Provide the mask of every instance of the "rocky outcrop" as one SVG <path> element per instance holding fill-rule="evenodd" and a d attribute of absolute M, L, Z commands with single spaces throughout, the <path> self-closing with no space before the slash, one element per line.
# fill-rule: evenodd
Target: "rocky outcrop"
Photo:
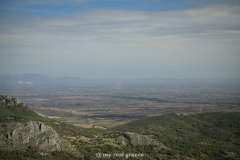
<path fill-rule="evenodd" d="M 123 133 L 123 136 L 130 141 L 131 144 L 136 145 L 158 145 L 159 143 L 159 142 L 145 135 L 141 135 L 134 133 L 127 132 Z"/>
<path fill-rule="evenodd" d="M 9 97 L 11 96 L 4 95 L 0 95 L 0 104 L 1 104 L 6 107 L 10 107 L 14 106 L 15 107 L 19 105 L 19 104 L 23 104 L 20 102 L 21 101 L 15 98 Z"/>
<path fill-rule="evenodd" d="M 240 158 L 233 152 L 229 152 L 225 151 L 221 153 L 222 158 L 225 159 L 236 160 Z"/>
<path fill-rule="evenodd" d="M 164 145 L 155 140 L 150 137 L 146 135 L 142 135 L 130 132 L 125 132 L 121 137 L 120 135 L 117 139 L 117 142 L 123 145 L 127 145 L 125 144 L 130 143 L 133 145 L 155 145 L 165 148 Z"/>
<path fill-rule="evenodd" d="M 61 138 L 60 137 L 52 128 L 42 123 L 42 122 L 31 121 L 25 124 L 15 123 L 9 123 L 1 124 L 0 129 L 0 150 L 23 150 L 28 148 L 31 147 L 37 148 L 42 151 L 48 152 L 57 151 L 61 151 L 74 152 L 75 150 L 73 146 L 66 140 Z"/>
<path fill-rule="evenodd" d="M 38 115 L 22 103 L 17 99 L 9 96 L 4 95 L 0 95 L 0 108 L 3 112 L 0 115 L 0 119 L 2 123 L 0 123 L 0 150 L 6 150 L 10 151 L 15 150 L 24 150 L 31 147 L 45 152 L 60 151 L 74 152 L 75 150 L 73 146 L 66 140 L 61 138 L 51 127 L 44 124 L 44 123 L 37 121 L 33 121 L 36 119 L 45 119 Z M 30 121 L 25 124 L 18 122 L 25 122 Z"/>

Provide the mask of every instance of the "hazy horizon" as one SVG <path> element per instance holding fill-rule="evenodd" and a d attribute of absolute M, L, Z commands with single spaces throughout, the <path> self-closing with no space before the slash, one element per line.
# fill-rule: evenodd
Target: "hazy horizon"
<path fill-rule="evenodd" d="M 65 1 L 61 0 L 47 1 L 34 1 L 26 0 L 20 1 L 13 0 L 9 1 L 0 1 L 0 75 L 8 74 L 31 73 L 41 74 L 55 76 L 66 76 L 86 78 L 99 78 L 103 79 L 116 78 L 130 79 L 147 78 L 211 79 L 232 78 L 240 78 L 240 4 L 238 0 L 227 0 L 191 1 L 185 0 L 177 1 L 168 1 L 142 0 L 138 1 L 102 0 L 73 0 Z"/>
<path fill-rule="evenodd" d="M 183 77 L 144 77 L 139 77 L 135 76 L 133 77 L 129 76 L 124 78 L 123 76 L 119 77 L 115 76 L 114 78 L 113 76 L 107 77 L 106 76 L 104 77 L 100 76 L 98 77 L 94 75 L 95 76 L 85 76 L 87 77 L 72 75 L 64 75 L 50 74 L 32 73 L 14 73 L 10 74 L 0 74 L 1 77 L 4 78 L 10 78 L 9 80 L 14 77 L 15 78 L 27 78 L 29 76 L 45 76 L 51 78 L 78 78 L 88 80 L 88 79 L 91 80 L 148 80 L 146 79 L 152 80 L 156 79 L 163 80 L 188 80 L 192 81 L 191 80 L 195 81 L 195 80 L 200 82 L 200 81 L 204 82 L 205 81 L 223 81 L 235 80 L 240 82 L 240 78 L 236 77 L 237 78 L 230 77 L 224 78 L 226 77 L 221 78 L 221 77 L 210 78 L 206 78 L 200 77 L 201 78 Z M 26 80 L 28 79 L 24 79 Z"/>

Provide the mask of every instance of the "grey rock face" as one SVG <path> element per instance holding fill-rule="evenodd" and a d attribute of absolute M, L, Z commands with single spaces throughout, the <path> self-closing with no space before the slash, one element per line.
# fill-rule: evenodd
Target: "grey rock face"
<path fill-rule="evenodd" d="M 74 152 L 75 150 L 74 148 L 67 140 L 60 138 L 58 134 L 50 127 L 42 123 L 42 122 L 31 121 L 25 124 L 13 123 L 1 124 L 0 128 L 0 150 L 21 150 L 26 149 L 29 147 L 34 147 L 39 149 L 40 150 L 48 152 L 57 151 L 61 151 Z"/>
<path fill-rule="evenodd" d="M 134 145 L 158 145 L 159 143 L 159 142 L 145 135 L 141 135 L 134 133 L 126 132 L 122 134 L 124 135 L 123 136 L 131 142 L 129 143 L 132 143 Z"/>
<path fill-rule="evenodd" d="M 11 96 L 4 95 L 0 95 L 0 104 L 5 104 L 7 106 L 12 106 L 16 105 L 21 104 L 20 100 L 19 100 L 15 98 L 9 97 Z"/>
<path fill-rule="evenodd" d="M 142 135 L 134 133 L 129 132 L 125 132 L 121 137 L 120 135 L 117 139 L 117 142 L 123 145 L 127 145 L 125 144 L 130 143 L 134 145 L 157 145 L 157 146 L 165 148 L 165 146 L 157 141 L 146 135 Z"/>
<path fill-rule="evenodd" d="M 229 159 L 234 160 L 240 158 L 233 152 L 229 152 L 225 151 L 220 155 L 225 159 Z"/>

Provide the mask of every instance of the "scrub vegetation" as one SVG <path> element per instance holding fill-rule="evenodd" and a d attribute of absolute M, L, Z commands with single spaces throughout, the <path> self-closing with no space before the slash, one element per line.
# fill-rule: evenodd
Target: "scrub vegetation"
<path fill-rule="evenodd" d="M 20 122 L 22 123 L 28 120 L 42 121 L 46 124 L 51 126 L 55 130 L 63 137 L 71 142 L 71 143 L 77 150 L 78 154 L 72 154 L 60 151 L 56 151 L 51 153 L 42 153 L 35 148 L 31 148 L 21 151 L 0 151 L 0 159 L 96 159 L 96 155 L 98 152 L 102 156 L 108 155 L 115 159 L 124 159 L 127 154 L 134 154 L 127 159 L 237 159 L 240 154 L 240 112 L 211 112 L 192 114 L 171 113 L 159 116 L 154 116 L 129 122 L 125 124 L 105 129 L 93 128 L 83 128 L 42 117 L 36 114 L 22 103 L 8 105 L 8 102 L 1 102 L 1 123 L 3 124 L 11 121 Z M 157 144 L 147 144 L 146 139 L 144 136 L 158 142 Z M 125 138 L 128 133 L 132 136 L 132 140 L 136 136 L 140 137 L 133 142 L 130 138 Z M 120 136 L 125 141 L 123 143 L 119 141 Z M 143 138 L 145 142 L 141 144 Z M 112 157 L 114 153 L 116 157 Z M 142 153 L 142 157 L 138 156 Z M 108 157 L 102 157 L 104 159 Z"/>

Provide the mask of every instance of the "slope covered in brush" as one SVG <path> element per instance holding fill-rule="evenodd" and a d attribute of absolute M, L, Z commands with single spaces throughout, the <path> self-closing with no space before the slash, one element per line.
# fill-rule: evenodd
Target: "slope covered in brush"
<path fill-rule="evenodd" d="M 175 154 L 183 155 L 195 158 L 200 157 L 210 159 L 228 158 L 233 159 L 240 155 L 240 134 L 239 136 L 240 128 L 240 113 L 236 112 L 215 112 L 213 113 L 203 113 L 199 114 L 185 115 L 177 113 L 172 113 L 160 116 L 152 117 L 135 121 L 130 122 L 126 124 L 114 127 L 111 129 L 120 132 L 133 132 L 148 135 L 153 135 L 155 139 L 162 143 L 171 150 Z"/>
<path fill-rule="evenodd" d="M 4 122 L 5 120 L 6 122 L 13 121 L 30 121 L 28 120 L 37 121 L 50 121 L 50 119 L 42 117 L 30 109 L 22 103 L 17 99 L 13 98 L 9 96 L 4 95 L 0 95 L 0 111 L 1 109 L 0 116 L 0 121 Z"/>

